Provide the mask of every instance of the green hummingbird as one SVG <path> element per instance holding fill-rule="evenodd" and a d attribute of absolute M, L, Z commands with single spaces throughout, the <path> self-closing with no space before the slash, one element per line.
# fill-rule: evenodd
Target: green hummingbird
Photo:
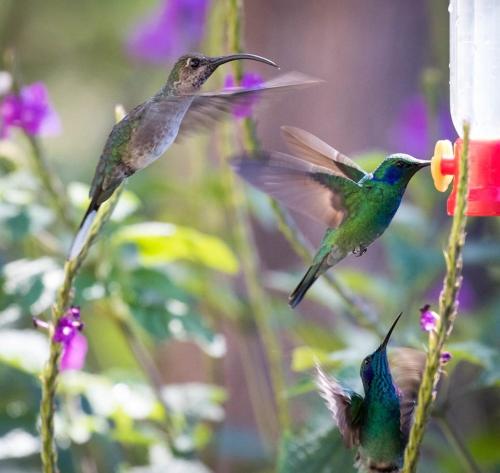
<path fill-rule="evenodd" d="M 234 88 L 217 92 L 200 93 L 199 89 L 218 67 L 231 61 L 240 60 L 252 60 L 278 67 L 273 61 L 257 55 L 243 53 L 217 57 L 209 57 L 199 54 L 191 54 L 180 57 L 172 69 L 164 86 L 153 96 L 133 109 L 119 122 L 114 126 L 106 142 L 95 172 L 90 191 L 91 200 L 70 250 L 68 259 L 72 259 L 79 254 L 99 208 L 125 179 L 154 162 L 179 138 L 191 132 L 210 127 L 214 123 L 231 114 L 235 107 L 252 105 L 256 97 L 269 91 L 312 84 L 318 81 L 298 73 L 288 73 L 253 88 Z"/>
<path fill-rule="evenodd" d="M 394 154 L 386 157 L 373 173 L 367 173 L 353 161 L 310 133 L 296 127 L 281 127 L 282 134 L 293 155 L 277 152 L 258 151 L 254 156 L 243 156 L 233 159 L 233 168 L 247 181 L 280 201 L 286 206 L 325 225 L 327 229 L 320 246 L 309 269 L 289 298 L 290 307 L 296 307 L 319 276 L 343 259 L 350 253 L 361 256 L 370 244 L 386 230 L 399 206 L 408 182 L 418 170 L 429 165 L 430 161 L 419 160 L 405 154 Z"/>
<path fill-rule="evenodd" d="M 347 448 L 358 447 L 355 465 L 360 473 L 385 473 L 398 472 L 402 468 L 404 451 L 412 423 L 414 410 L 425 363 L 425 353 L 409 348 L 396 348 L 389 364 L 386 348 L 393 330 L 402 314 L 398 315 L 379 348 L 363 360 L 360 371 L 365 397 L 345 387 L 336 379 L 325 374 L 317 362 L 317 386 L 339 429 Z"/>

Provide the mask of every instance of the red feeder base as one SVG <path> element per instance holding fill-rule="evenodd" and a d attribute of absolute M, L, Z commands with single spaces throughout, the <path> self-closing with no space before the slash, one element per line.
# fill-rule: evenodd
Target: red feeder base
<path fill-rule="evenodd" d="M 477 141 L 471 140 L 469 144 L 469 191 L 467 200 L 468 204 L 466 212 L 468 216 L 500 216 L 500 141 Z M 458 179 L 458 164 L 462 149 L 463 142 L 460 138 L 456 140 L 454 148 L 454 169 L 453 190 L 447 202 L 447 211 L 449 215 L 454 215 L 455 202 Z M 447 166 L 443 160 L 441 169 L 443 173 L 449 174 L 443 167 Z"/>

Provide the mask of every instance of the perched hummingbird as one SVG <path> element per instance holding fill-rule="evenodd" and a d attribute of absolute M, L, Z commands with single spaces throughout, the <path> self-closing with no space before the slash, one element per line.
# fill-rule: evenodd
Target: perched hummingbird
<path fill-rule="evenodd" d="M 409 348 L 399 348 L 391 359 L 390 369 L 386 349 L 392 332 L 401 316 L 401 313 L 393 323 L 384 340 L 377 350 L 363 360 L 360 371 L 365 397 L 344 387 L 334 378 L 328 377 L 317 364 L 317 384 L 320 392 L 333 416 L 345 443 L 348 448 L 358 447 L 355 465 L 360 473 L 385 473 L 398 472 L 402 468 L 404 451 L 413 419 L 413 413 L 425 363 L 425 353 Z"/>
<path fill-rule="evenodd" d="M 277 152 L 257 152 L 255 156 L 242 156 L 233 160 L 233 167 L 244 179 L 280 201 L 286 206 L 323 224 L 328 227 L 311 266 L 297 287 L 288 298 L 291 307 L 297 306 L 316 279 L 328 269 L 338 263 L 350 253 L 361 256 L 369 245 L 386 230 L 398 208 L 409 180 L 420 169 L 429 165 L 430 161 L 423 161 L 404 154 L 394 154 L 386 157 L 373 173 L 367 173 L 350 159 L 313 135 L 301 129 L 292 127 L 281 127 L 282 134 L 287 144 L 295 156 Z"/>
<path fill-rule="evenodd" d="M 236 60 L 253 60 L 277 67 L 273 61 L 253 54 L 236 54 L 218 57 L 208 57 L 198 54 L 189 54 L 179 58 L 169 75 L 166 83 L 155 95 L 129 112 L 121 121 L 114 126 L 106 142 L 95 172 L 90 191 L 91 201 L 82 221 L 69 253 L 70 260 L 79 254 L 100 205 L 108 199 L 123 180 L 147 166 L 160 157 L 172 144 L 178 138 L 190 132 L 209 127 L 215 122 L 230 114 L 236 106 L 251 105 L 257 96 L 268 91 L 311 84 L 318 81 L 296 73 L 289 73 L 254 88 L 245 89 L 239 88 L 212 93 L 199 93 L 199 89 L 220 65 Z"/>

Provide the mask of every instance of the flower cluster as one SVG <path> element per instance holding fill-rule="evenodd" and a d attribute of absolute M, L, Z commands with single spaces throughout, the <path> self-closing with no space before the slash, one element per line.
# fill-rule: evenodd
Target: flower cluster
<path fill-rule="evenodd" d="M 81 322 L 80 307 L 71 306 L 67 311 L 64 316 L 60 319 L 54 331 L 53 340 L 59 343 L 63 346 L 63 352 L 60 364 L 61 371 L 70 370 L 78 370 L 82 368 L 84 364 L 88 346 L 86 338 L 80 333 L 85 325 Z"/>
<path fill-rule="evenodd" d="M 439 316 L 436 312 L 432 311 L 429 304 L 427 304 L 420 309 L 421 316 L 420 317 L 420 326 L 423 331 L 427 332 L 431 332 L 435 330 Z"/>
<path fill-rule="evenodd" d="M 127 42 L 127 50 L 131 56 L 152 63 L 162 63 L 166 61 L 175 59 L 182 54 L 197 47 L 204 35 L 205 23 L 209 5 L 209 0 L 163 0 L 162 4 L 159 9 L 150 17 L 138 24 L 132 32 Z"/>
<path fill-rule="evenodd" d="M 37 82 L 21 88 L 18 94 L 14 93 L 7 94 L 0 102 L 0 138 L 4 138 L 8 135 L 11 128 L 15 127 L 23 129 L 26 133 L 33 136 L 37 135 L 46 136 L 54 135 L 60 132 L 61 125 L 58 116 L 50 103 L 47 90 L 44 84 L 40 82 Z"/>
<path fill-rule="evenodd" d="M 249 89 L 257 89 L 261 87 L 263 83 L 262 77 L 258 74 L 249 72 L 251 73 L 244 73 L 241 80 L 240 85 L 242 88 Z M 235 105 L 232 113 L 235 118 L 245 118 L 251 116 L 253 106 L 257 97 L 250 97 L 247 103 Z M 230 74 L 226 76 L 224 83 L 224 89 L 229 90 L 235 88 L 237 85 L 233 75 Z"/>

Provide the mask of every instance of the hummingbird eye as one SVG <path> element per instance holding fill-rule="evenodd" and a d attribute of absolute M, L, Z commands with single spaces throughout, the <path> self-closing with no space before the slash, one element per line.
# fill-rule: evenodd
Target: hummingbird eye
<path fill-rule="evenodd" d="M 196 58 L 192 58 L 189 63 L 189 66 L 194 69 L 196 69 L 200 64 L 200 60 Z"/>
<path fill-rule="evenodd" d="M 405 163 L 402 161 L 397 161 L 396 164 L 397 167 L 401 168 L 405 167 Z"/>

